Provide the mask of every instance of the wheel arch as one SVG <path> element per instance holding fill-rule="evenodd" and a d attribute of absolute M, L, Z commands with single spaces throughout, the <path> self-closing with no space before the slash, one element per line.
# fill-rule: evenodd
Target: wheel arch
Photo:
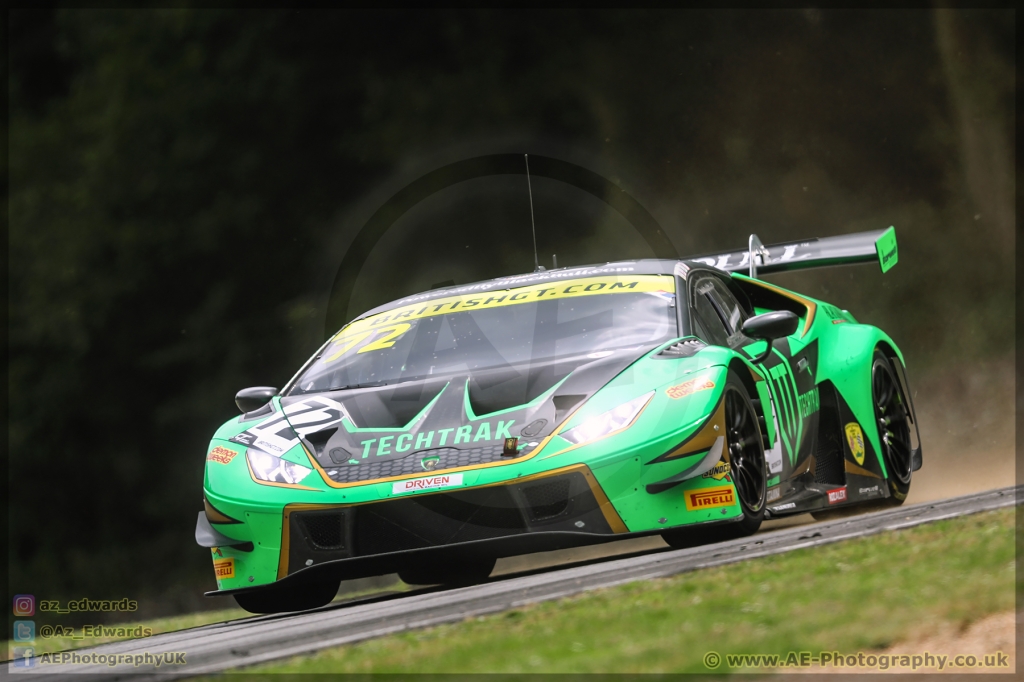
<path fill-rule="evenodd" d="M 729 361 L 728 370 L 735 373 L 745 388 L 752 403 L 757 417 L 762 436 L 764 449 L 768 450 L 772 447 L 775 438 L 773 416 L 765 411 L 765 402 L 768 395 L 761 372 L 738 354 L 735 354 Z M 758 384 L 763 384 L 759 389 Z"/>
<path fill-rule="evenodd" d="M 827 346 L 823 344 L 815 383 L 820 384 L 826 380 L 830 381 L 850 408 L 858 423 L 862 426 L 865 436 L 871 443 L 881 471 L 887 471 L 882 455 L 881 440 L 875 420 L 871 381 L 871 368 L 876 348 L 880 349 L 887 358 L 898 360 L 901 370 L 905 367 L 904 357 L 896 343 L 882 330 L 871 325 L 857 324 L 843 324 L 835 327 Z"/>

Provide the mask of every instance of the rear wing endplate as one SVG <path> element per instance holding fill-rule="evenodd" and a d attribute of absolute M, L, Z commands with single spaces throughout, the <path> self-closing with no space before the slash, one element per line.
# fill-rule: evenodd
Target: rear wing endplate
<path fill-rule="evenodd" d="M 756 235 L 751 235 L 748 250 L 711 254 L 685 259 L 704 263 L 722 270 L 731 271 L 749 271 L 752 276 L 803 269 L 878 261 L 882 273 L 889 271 L 897 262 L 898 256 L 895 228 L 891 226 L 886 229 L 811 240 L 762 246 Z"/>

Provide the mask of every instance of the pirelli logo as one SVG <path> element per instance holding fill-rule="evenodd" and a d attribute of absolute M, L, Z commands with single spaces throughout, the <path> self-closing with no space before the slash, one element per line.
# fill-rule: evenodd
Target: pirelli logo
<path fill-rule="evenodd" d="M 735 505 L 735 495 L 733 487 L 729 486 L 721 486 L 723 487 L 705 488 L 686 492 L 686 506 L 688 511 L 694 511 L 698 510 L 730 506 Z"/>
<path fill-rule="evenodd" d="M 234 557 L 229 557 L 227 558 L 214 560 L 214 567 L 216 579 L 221 580 L 234 578 L 235 576 Z"/>

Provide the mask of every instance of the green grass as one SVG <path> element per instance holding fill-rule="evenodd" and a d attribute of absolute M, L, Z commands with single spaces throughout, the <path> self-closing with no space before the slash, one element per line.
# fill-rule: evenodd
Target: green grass
<path fill-rule="evenodd" d="M 246 674 L 330 672 L 367 673 L 542 672 L 708 672 L 701 661 L 706 652 L 783 654 L 803 650 L 880 650 L 912 634 L 927 634 L 946 624 L 965 625 L 987 615 L 1014 609 L 1014 509 L 1005 509 L 712 569 L 589 592 L 577 596 L 418 631 L 397 634 L 247 669 Z"/>

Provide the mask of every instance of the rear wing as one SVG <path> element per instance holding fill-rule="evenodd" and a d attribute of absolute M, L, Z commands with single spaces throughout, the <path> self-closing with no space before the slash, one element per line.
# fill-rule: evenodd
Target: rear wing
<path fill-rule="evenodd" d="M 842 265 L 877 261 L 883 274 L 897 264 L 898 256 L 895 228 L 891 226 L 886 229 L 811 240 L 762 246 L 756 235 L 751 235 L 748 250 L 711 254 L 685 259 L 705 263 L 719 269 L 732 272 L 749 270 L 751 277 L 756 277 L 758 273 L 766 274 L 818 267 Z"/>

